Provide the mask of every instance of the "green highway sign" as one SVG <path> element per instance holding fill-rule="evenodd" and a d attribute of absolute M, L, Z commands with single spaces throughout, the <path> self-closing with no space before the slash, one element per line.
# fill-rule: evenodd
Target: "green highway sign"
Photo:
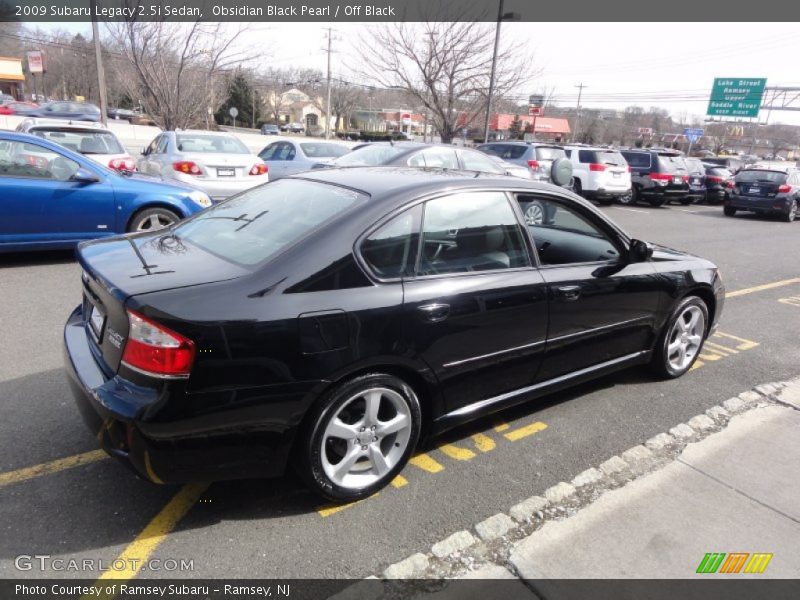
<path fill-rule="evenodd" d="M 715 78 L 707 111 L 707 115 L 714 116 L 745 117 L 757 117 L 762 102 L 762 98 L 766 83 L 766 78 Z"/>

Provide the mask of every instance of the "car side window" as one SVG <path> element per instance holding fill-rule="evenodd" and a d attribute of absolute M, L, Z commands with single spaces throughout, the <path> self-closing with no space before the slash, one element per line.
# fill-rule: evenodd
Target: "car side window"
<path fill-rule="evenodd" d="M 160 137 L 155 150 L 155 153 L 162 154 L 166 153 L 168 144 L 168 136 L 165 135 Z"/>
<path fill-rule="evenodd" d="M 259 157 L 263 160 L 275 160 L 275 155 L 279 147 L 280 143 L 273 143 L 264 148 L 259 154 Z"/>
<path fill-rule="evenodd" d="M 395 278 L 413 274 L 419 237 L 420 217 L 422 210 L 422 206 L 418 205 L 393 218 L 366 238 L 361 247 L 361 255 L 367 264 L 379 278 Z"/>
<path fill-rule="evenodd" d="M 426 201 L 423 221 L 423 235 L 418 273 L 422 275 L 488 271 L 524 267 L 530 264 L 528 253 L 523 240 L 523 234 L 512 208 L 504 192 L 462 192 Z"/>
<path fill-rule="evenodd" d="M 4 147 L 0 153 L 0 177 L 8 177 L 68 181 L 80 166 L 78 163 L 46 148 L 33 144 L 12 141 Z"/>
<path fill-rule="evenodd" d="M 476 151 L 466 150 L 460 150 L 459 154 L 465 170 L 469 170 L 497 174 L 503 174 L 506 172 L 490 159 Z"/>
<path fill-rule="evenodd" d="M 273 160 L 281 160 L 279 161 L 291 160 L 294 150 L 293 146 L 286 142 L 281 142 L 274 155 Z"/>
<path fill-rule="evenodd" d="M 602 229 L 578 211 L 563 204 L 535 196 L 519 195 L 518 200 L 536 247 L 541 265 L 560 265 L 578 263 L 616 261 L 620 259 L 621 250 Z"/>
<path fill-rule="evenodd" d="M 156 149 L 157 146 L 160 139 L 160 136 L 155 138 L 154 139 L 147 147 L 146 152 L 147 156 L 148 155 L 155 153 Z"/>

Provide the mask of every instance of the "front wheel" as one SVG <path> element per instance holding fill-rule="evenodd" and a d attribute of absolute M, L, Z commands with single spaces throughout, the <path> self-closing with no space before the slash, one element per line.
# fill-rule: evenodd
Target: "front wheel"
<path fill-rule="evenodd" d="M 671 315 L 657 343 L 651 363 L 651 367 L 658 376 L 665 378 L 678 378 L 691 368 L 700 353 L 706 337 L 708 325 L 708 309 L 704 301 L 696 296 L 689 296 L 681 301 Z"/>
<path fill-rule="evenodd" d="M 727 205 L 723 207 L 723 212 L 725 216 L 729 216 L 730 217 L 735 216 L 735 215 L 737 211 L 736 207 L 728 206 Z"/>
<path fill-rule="evenodd" d="M 155 231 L 172 225 L 179 221 L 180 217 L 173 211 L 160 207 L 156 207 L 143 210 L 136 214 L 131 221 L 127 231 L 134 232 Z"/>
<path fill-rule="evenodd" d="M 418 441 L 421 428 L 421 411 L 418 398 L 410 386 L 398 378 L 387 374 L 369 374 L 351 380 L 339 386 L 328 395 L 312 415 L 297 452 L 297 465 L 300 476 L 313 491 L 334 502 L 350 502 L 370 496 L 393 480 L 406 464 Z"/>

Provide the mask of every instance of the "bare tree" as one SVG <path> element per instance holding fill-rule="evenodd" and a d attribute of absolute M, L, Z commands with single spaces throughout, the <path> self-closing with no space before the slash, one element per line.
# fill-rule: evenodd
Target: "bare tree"
<path fill-rule="evenodd" d="M 363 67 L 355 69 L 366 79 L 370 79 L 385 87 L 402 89 L 417 103 L 426 109 L 443 142 L 450 143 L 458 129 L 477 123 L 486 106 L 495 32 L 490 24 L 473 22 L 441 22 L 429 21 L 421 23 L 389 23 L 370 28 L 363 36 L 360 44 Z M 537 74 L 528 55 L 520 45 L 509 45 L 498 52 L 494 96 L 500 98 Z"/>
<path fill-rule="evenodd" d="M 130 77 L 124 78 L 130 95 L 141 100 L 144 107 L 161 127 L 167 130 L 183 128 L 204 122 L 209 108 L 214 111 L 224 99 L 220 87 L 222 83 L 220 75 L 248 60 L 249 56 L 237 50 L 235 43 L 246 27 L 241 27 L 230 33 L 223 23 L 176 23 L 124 21 L 107 25 L 115 50 L 122 56 L 116 67 L 130 70 Z"/>
<path fill-rule="evenodd" d="M 357 107 L 363 103 L 363 99 L 365 95 L 364 90 L 346 82 L 336 81 L 332 83 L 331 92 L 331 113 L 334 117 L 332 125 L 334 131 L 340 120 L 343 120 L 345 129 L 349 129 L 349 116 Z"/>
<path fill-rule="evenodd" d="M 270 67 L 259 75 L 257 79 L 258 85 L 263 94 L 266 110 L 266 118 L 277 124 L 281 114 L 288 111 L 292 103 L 291 99 L 286 96 L 286 92 L 293 88 L 308 94 L 313 102 L 318 92 L 319 83 L 322 79 L 322 73 L 316 70 L 305 68 L 276 68 Z"/>

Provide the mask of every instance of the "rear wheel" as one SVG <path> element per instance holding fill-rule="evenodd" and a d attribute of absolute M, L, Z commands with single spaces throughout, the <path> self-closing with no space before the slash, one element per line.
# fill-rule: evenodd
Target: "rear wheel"
<path fill-rule="evenodd" d="M 798 201 L 794 199 L 791 203 L 787 212 L 782 215 L 783 220 L 786 222 L 792 222 L 796 219 L 798 211 Z"/>
<path fill-rule="evenodd" d="M 638 200 L 638 192 L 635 187 L 632 187 L 630 193 L 623 195 L 618 198 L 619 203 L 624 205 L 628 205 L 635 204 Z"/>
<path fill-rule="evenodd" d="M 652 207 L 660 207 L 666 204 L 667 200 L 666 198 L 654 198 L 649 201 L 649 202 Z"/>
<path fill-rule="evenodd" d="M 737 209 L 734 207 L 725 205 L 723 209 L 723 212 L 725 216 L 735 216 Z"/>
<path fill-rule="evenodd" d="M 132 232 L 153 231 L 171 226 L 181 219 L 174 211 L 159 207 L 156 207 L 143 210 L 136 214 L 131 221 L 127 231 Z"/>
<path fill-rule="evenodd" d="M 349 502 L 369 496 L 388 484 L 406 464 L 418 441 L 421 427 L 421 411 L 418 399 L 411 387 L 396 377 L 384 374 L 369 374 L 351 380 L 339 386 L 328 395 L 312 415 L 297 452 L 297 467 L 300 475 L 313 491 L 330 500 L 337 502 Z"/>
<path fill-rule="evenodd" d="M 691 368 L 700 353 L 706 337 L 708 322 L 708 309 L 703 300 L 696 296 L 688 296 L 677 305 L 658 340 L 650 366 L 657 375 L 666 378 L 676 378 L 682 375 Z"/>

